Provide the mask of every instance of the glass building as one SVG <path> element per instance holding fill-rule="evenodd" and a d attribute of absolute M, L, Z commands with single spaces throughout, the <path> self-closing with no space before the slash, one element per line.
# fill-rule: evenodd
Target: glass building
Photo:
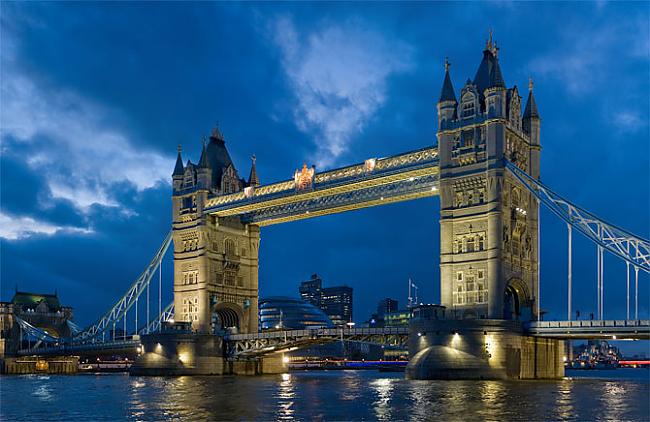
<path fill-rule="evenodd" d="M 334 326 L 332 322 L 324 312 L 311 304 L 301 300 L 287 297 L 271 297 L 260 300 L 259 305 L 259 327 L 260 331 L 273 330 L 293 330 L 317 328 L 333 328 Z"/>
<path fill-rule="evenodd" d="M 353 315 L 353 288 L 346 286 L 335 286 L 335 287 L 322 288 L 321 308 L 336 326 L 345 326 L 347 323 L 352 321 Z"/>

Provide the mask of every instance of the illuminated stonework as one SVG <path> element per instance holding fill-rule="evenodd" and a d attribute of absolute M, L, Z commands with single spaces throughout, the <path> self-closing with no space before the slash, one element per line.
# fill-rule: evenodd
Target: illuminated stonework
<path fill-rule="evenodd" d="M 191 322 L 194 330 L 204 333 L 213 332 L 234 327 L 241 332 L 257 332 L 258 268 L 259 227 L 242 223 L 238 217 L 217 217 L 204 212 L 206 204 L 210 198 L 221 197 L 225 195 L 244 194 L 244 189 L 254 193 L 254 183 L 240 179 L 226 149 L 223 137 L 219 131 L 214 130 L 208 145 L 204 146 L 200 161 L 196 165 L 190 162 L 184 167 L 179 155 L 173 177 L 174 304 L 176 320 Z"/>
<path fill-rule="evenodd" d="M 521 115 L 521 100 L 517 87 L 506 88 L 494 48 L 486 48 L 476 76 L 463 87 L 458 102 L 452 85 L 448 67 L 438 105 L 441 208 L 441 288 L 442 304 L 448 307 L 459 318 L 498 318 L 527 320 L 534 316 L 538 282 L 538 205 L 534 197 L 505 170 L 505 158 L 535 178 L 539 178 L 539 131 L 540 121 L 531 88 L 525 112 Z"/>

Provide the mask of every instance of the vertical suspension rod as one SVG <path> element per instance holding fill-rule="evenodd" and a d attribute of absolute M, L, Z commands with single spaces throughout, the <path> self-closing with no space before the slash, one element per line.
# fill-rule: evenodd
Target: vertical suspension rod
<path fill-rule="evenodd" d="M 639 269 L 636 265 L 634 268 L 635 272 L 635 320 L 639 320 L 638 313 L 638 279 Z"/>
<path fill-rule="evenodd" d="M 149 289 L 150 291 L 150 283 L 147 283 L 146 292 L 146 318 L 147 322 L 146 324 L 147 330 L 147 334 L 149 333 L 150 313 L 150 294 Z"/>
<path fill-rule="evenodd" d="M 541 317 L 541 300 L 540 296 L 541 292 L 540 284 L 540 263 L 541 255 L 540 257 L 541 235 L 540 228 L 541 212 L 541 201 L 539 198 L 537 201 L 537 248 L 536 253 L 537 257 L 536 261 L 537 269 L 537 282 L 536 301 L 537 321 L 540 321 Z"/>
<path fill-rule="evenodd" d="M 600 285 L 600 305 L 601 307 L 600 312 L 601 320 L 605 319 L 604 314 L 604 250 L 601 246 L 600 249 L 600 274 L 601 278 Z"/>
<path fill-rule="evenodd" d="M 598 244 L 597 249 L 597 310 L 596 315 L 598 320 L 600 320 L 600 308 L 601 310 L 600 301 L 601 297 L 600 292 L 601 274 L 600 273 L 601 269 L 600 260 L 601 257 L 600 252 L 600 247 Z M 598 237 L 600 240 L 600 226 L 598 226 L 597 235 L 598 233 Z"/>
<path fill-rule="evenodd" d="M 138 304 L 139 296 L 135 301 L 135 334 L 138 334 Z"/>
<path fill-rule="evenodd" d="M 626 263 L 626 290 L 627 294 L 626 307 L 626 319 L 629 320 L 630 318 L 630 264 L 627 260 Z M 629 256 L 629 240 L 627 243 L 627 253 Z"/>
<path fill-rule="evenodd" d="M 162 312 L 161 304 L 162 290 L 162 257 L 159 263 L 159 275 L 158 304 L 158 315 L 160 316 Z M 159 330 L 160 332 L 161 325 L 160 323 L 159 326 Z"/>
<path fill-rule="evenodd" d="M 567 312 L 567 320 L 571 321 L 571 294 L 572 288 L 571 290 L 572 278 L 572 269 L 573 271 L 572 262 L 572 255 L 571 251 L 572 245 L 571 247 L 572 241 L 572 229 L 571 224 L 567 223 L 567 227 L 569 236 L 568 243 L 569 241 L 569 249 L 568 253 L 569 257 L 569 261 L 567 279 L 568 288 Z"/>

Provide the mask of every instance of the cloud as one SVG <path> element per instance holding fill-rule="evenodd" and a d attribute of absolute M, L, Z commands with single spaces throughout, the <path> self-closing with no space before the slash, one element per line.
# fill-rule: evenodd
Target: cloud
<path fill-rule="evenodd" d="M 85 228 L 69 226 L 59 226 L 42 221 L 38 221 L 29 217 L 14 217 L 0 212 L 0 237 L 9 240 L 17 240 L 39 235 L 53 235 L 60 232 L 84 234 L 91 234 L 92 230 Z"/>
<path fill-rule="evenodd" d="M 293 111 L 295 123 L 300 130 L 313 136 L 317 147 L 315 158 L 317 165 L 324 167 L 331 165 L 348 149 L 354 135 L 360 133 L 375 113 L 385 103 L 387 92 L 387 80 L 391 75 L 412 69 L 412 48 L 401 42 L 386 39 L 377 32 L 365 28 L 361 22 L 356 21 L 341 25 L 329 25 L 305 34 L 300 33 L 290 18 L 284 17 L 273 21 L 272 40 L 280 49 L 283 67 L 296 99 Z"/>
<path fill-rule="evenodd" d="M 68 200 L 84 213 L 94 204 L 105 206 L 120 206 L 111 195 L 111 187 L 117 183 L 128 182 L 140 190 L 153 187 L 159 182 L 168 180 L 173 161 L 171 157 L 165 157 L 155 152 L 136 148 L 126 134 L 113 127 L 110 122 L 111 112 L 103 107 L 73 92 L 41 89 L 34 81 L 11 70 L 4 75 L 1 86 L 2 108 L 0 115 L 0 133 L 7 149 L 11 147 L 9 140 L 27 147 L 22 149 L 28 151 L 25 162 L 44 177 L 53 197 Z"/>
<path fill-rule="evenodd" d="M 528 66 L 531 74 L 550 77 L 559 81 L 563 84 L 569 93 L 576 96 L 603 89 L 603 84 L 621 84 L 617 77 L 617 73 L 623 65 L 622 60 L 650 60 L 650 36 L 647 20 L 642 19 L 632 20 L 628 19 L 618 23 L 613 23 L 610 19 L 603 25 L 591 22 L 587 26 L 567 25 L 568 29 L 560 34 L 561 41 L 554 44 L 561 47 L 556 48 L 532 59 Z"/>
<path fill-rule="evenodd" d="M 642 117 L 638 111 L 625 110 L 621 110 L 613 115 L 613 122 L 615 126 L 622 133 L 634 133 L 638 131 L 648 125 L 648 121 Z"/>

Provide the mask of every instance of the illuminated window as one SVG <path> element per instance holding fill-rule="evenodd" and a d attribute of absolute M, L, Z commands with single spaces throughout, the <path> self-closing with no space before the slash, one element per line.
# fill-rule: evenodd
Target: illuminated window
<path fill-rule="evenodd" d="M 474 116 L 475 112 L 475 105 L 473 101 L 473 100 L 464 103 L 462 107 L 462 117 L 464 118 L 468 118 Z"/>

